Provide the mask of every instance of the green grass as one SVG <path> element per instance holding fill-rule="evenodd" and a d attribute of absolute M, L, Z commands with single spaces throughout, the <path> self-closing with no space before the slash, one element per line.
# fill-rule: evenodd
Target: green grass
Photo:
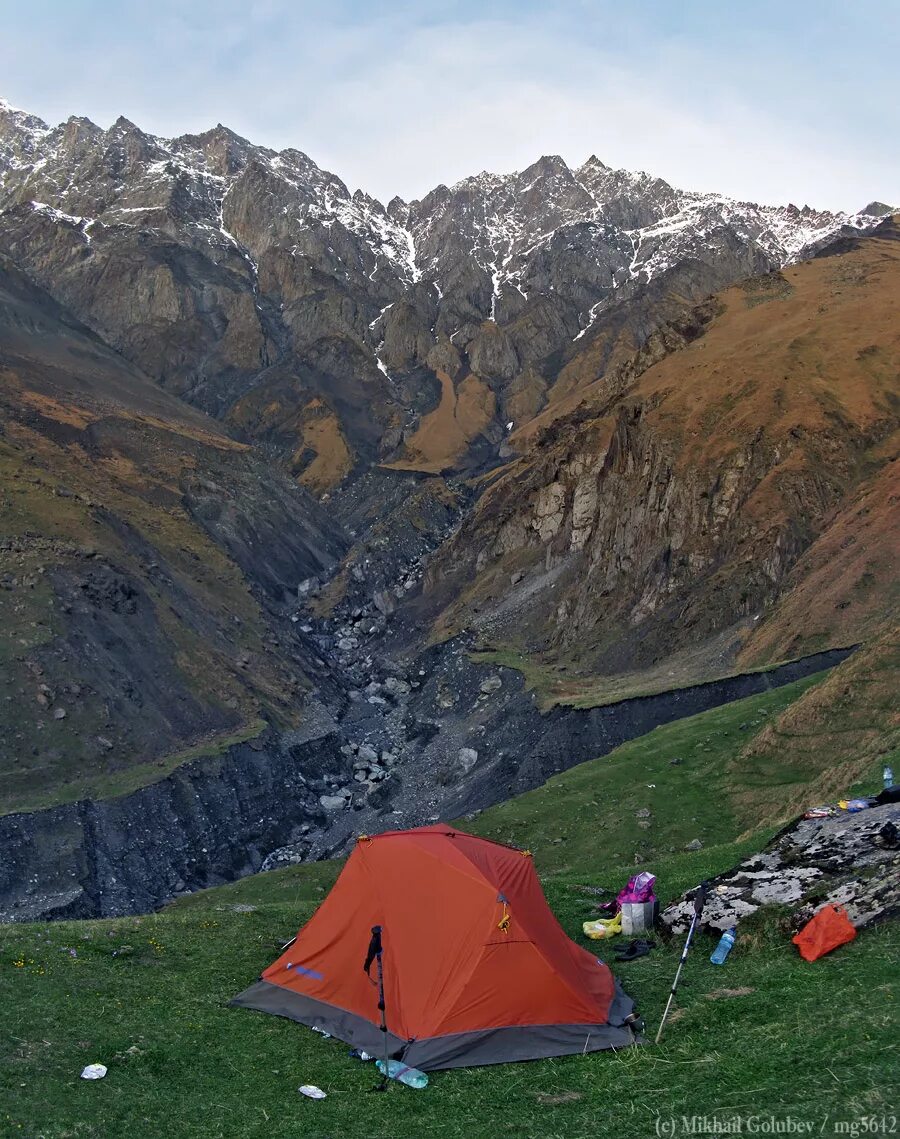
<path fill-rule="evenodd" d="M 752 746 L 729 762 L 729 773 L 736 790 L 739 816 L 751 825 L 763 814 L 779 810 L 790 818 L 813 800 L 828 802 L 847 796 L 870 793 L 880 788 L 880 773 L 885 764 L 893 765 L 900 751 L 900 721 L 897 716 L 897 678 L 900 667 L 900 637 L 896 626 L 888 626 L 880 637 L 866 644 L 829 673 L 825 680 L 792 705 Z"/>
<path fill-rule="evenodd" d="M 0 806 L 0 814 L 36 810 L 50 806 L 74 802 L 85 798 L 106 799 L 126 795 L 164 779 L 179 767 L 193 760 L 206 757 L 211 758 L 221 755 L 231 746 L 256 738 L 268 726 L 264 720 L 256 718 L 236 730 L 217 734 L 189 748 L 113 772 L 82 773 L 57 786 L 39 790 L 35 789 L 16 795 L 10 790 Z M 23 771 L 21 778 L 26 782 L 28 773 Z"/>
<path fill-rule="evenodd" d="M 707 846 L 730 842 L 744 829 L 736 822 L 730 799 L 731 778 L 725 766 L 760 729 L 824 677 L 820 674 L 668 724 L 615 749 L 610 755 L 577 766 L 553 778 L 540 787 L 497 806 L 463 825 L 477 834 L 535 849 L 536 865 L 542 874 L 573 868 L 597 866 L 599 859 L 613 866 L 670 855 L 695 838 Z M 637 811 L 650 809 L 650 819 L 638 819 Z M 766 828 L 767 820 L 759 819 L 760 828 Z"/>
<path fill-rule="evenodd" d="M 896 923 L 884 923 L 812 965 L 799 960 L 776 911 L 745 926 L 725 969 L 708 963 L 714 940 L 703 935 L 690 956 L 664 1042 L 622 1052 L 436 1073 L 424 1092 L 392 1085 L 386 1094 L 372 1094 L 374 1068 L 349 1059 L 346 1046 L 286 1020 L 228 1007 L 227 1000 L 256 977 L 328 891 L 339 868 L 335 862 L 280 870 L 186 897 L 156 915 L 123 920 L 0 927 L 0 1136 L 64 1137 L 316 1137 L 407 1138 L 492 1136 L 641 1139 L 656 1134 L 656 1117 L 768 1115 L 831 1123 L 891 1113 L 896 1108 L 897 1056 L 894 1012 L 900 932 Z M 465 825 L 491 837 L 515 839 L 533 848 L 551 905 L 568 933 L 577 939 L 597 900 L 585 885 L 616 891 L 634 869 L 635 848 L 657 874 L 664 901 L 758 847 L 764 835 L 737 841 L 722 767 L 753 730 L 816 679 L 810 679 L 662 728 L 610 755 L 559 776 L 548 791 L 531 792 Z M 674 974 L 681 943 L 674 941 L 639 961 L 614 967 L 654 1031 Z M 80 1081 L 80 1068 L 96 1060 L 110 1067 L 104 1081 Z M 319 1084 L 329 1095 L 323 1102 L 306 1101 L 295 1090 L 302 1083 Z M 649 830 L 636 829 L 631 808 L 647 804 L 654 811 Z M 684 843 L 699 835 L 708 844 L 699 852 L 683 852 Z M 582 941 L 608 959 L 612 947 Z"/>
<path fill-rule="evenodd" d="M 664 663 L 641 671 L 605 676 L 583 672 L 570 661 L 543 658 L 508 647 L 480 649 L 469 654 L 471 660 L 477 663 L 513 669 L 521 673 L 526 690 L 533 691 L 540 708 L 544 710 L 560 705 L 586 709 L 603 706 L 628 699 L 657 695 L 704 683 L 757 673 L 766 673 L 801 658 L 781 660 L 739 670 L 716 668 L 701 654 L 683 654 L 681 658 L 667 658 Z"/>

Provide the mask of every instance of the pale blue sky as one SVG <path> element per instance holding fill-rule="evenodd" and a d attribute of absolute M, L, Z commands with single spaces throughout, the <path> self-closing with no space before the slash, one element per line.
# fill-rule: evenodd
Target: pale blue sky
<path fill-rule="evenodd" d="M 594 153 L 611 165 L 650 170 L 685 188 L 717 190 L 747 199 L 858 209 L 875 197 L 900 205 L 899 84 L 900 0 L 596 0 L 364 3 L 359 0 L 124 0 L 119 4 L 89 0 L 0 0 L 0 95 L 54 123 L 81 113 L 106 126 L 122 113 L 153 133 L 168 135 L 200 130 L 221 121 L 252 140 L 278 148 L 295 145 L 348 182 L 386 200 L 396 193 L 408 199 L 482 169 L 519 170 L 543 153 L 558 153 L 575 165 Z"/>

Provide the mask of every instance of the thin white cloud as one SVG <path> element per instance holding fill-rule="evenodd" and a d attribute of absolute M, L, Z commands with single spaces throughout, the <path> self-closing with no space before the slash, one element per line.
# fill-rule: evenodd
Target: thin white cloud
<path fill-rule="evenodd" d="M 175 134 L 224 122 L 257 142 L 302 148 L 323 166 L 381 198 L 420 196 L 435 185 L 480 171 L 521 169 L 544 153 L 559 153 L 576 164 L 593 152 L 610 164 L 650 170 L 683 187 L 717 190 L 752 200 L 858 208 L 874 197 L 900 200 L 900 160 L 878 131 L 879 86 L 838 68 L 828 88 L 812 34 L 806 55 L 792 39 L 765 28 L 747 36 L 735 54 L 683 34 L 659 34 L 632 12 L 612 25 L 609 5 L 571 3 L 509 19 L 416 20 L 415 9 L 394 7 L 387 16 L 329 15 L 316 5 L 289 6 L 282 1 L 183 5 L 163 0 L 135 26 L 100 21 L 75 35 L 77 10 L 52 22 L 36 18 L 0 47 L 0 69 L 12 86 L 1 93 L 50 119 L 85 112 L 106 126 L 121 112 L 156 133 Z"/>

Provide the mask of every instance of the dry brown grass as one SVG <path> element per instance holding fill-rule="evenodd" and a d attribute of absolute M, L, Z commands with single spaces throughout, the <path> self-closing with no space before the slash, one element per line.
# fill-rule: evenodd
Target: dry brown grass
<path fill-rule="evenodd" d="M 721 988 L 710 991 L 705 994 L 706 999 L 712 1000 L 727 999 L 731 999 L 752 994 L 757 990 L 750 986 L 740 986 L 735 988 Z"/>
<path fill-rule="evenodd" d="M 676 418 L 683 430 L 684 465 L 723 456 L 760 426 L 781 434 L 800 424 L 808 431 L 832 428 L 836 417 L 847 416 L 855 424 L 873 424 L 889 410 L 900 361 L 900 323 L 897 319 L 897 299 L 900 294 L 900 253 L 897 242 L 873 236 L 850 254 L 807 262 L 760 281 L 749 302 L 746 283 L 720 293 L 723 310 L 703 336 L 646 371 L 634 390 L 638 398 L 665 397 L 667 417 Z M 543 411 L 512 434 L 512 444 L 525 452 L 544 428 L 582 405 L 595 406 L 605 398 L 610 377 L 632 357 L 636 349 L 630 333 L 612 332 L 593 340 L 561 370 Z M 768 303 L 755 303 L 761 289 Z M 766 289 L 772 281 L 784 287 Z"/>
<path fill-rule="evenodd" d="M 342 432 L 339 419 L 332 409 L 319 397 L 305 398 L 302 392 L 292 390 L 278 394 L 266 389 L 252 391 L 234 404 L 228 415 L 228 420 L 258 439 L 267 435 L 287 442 L 293 449 L 290 468 L 298 481 L 313 492 L 321 494 L 337 484 L 353 468 L 354 454 Z M 314 454 L 311 462 L 307 456 L 311 450 Z"/>
<path fill-rule="evenodd" d="M 324 416 L 307 420 L 302 426 L 302 450 L 308 448 L 316 452 L 315 457 L 299 476 L 299 482 L 314 492 L 321 493 L 338 484 L 353 467 L 353 456 L 343 436 L 338 419 L 332 412 Z"/>
<path fill-rule="evenodd" d="M 649 369 L 638 381 L 634 395 L 645 402 L 663 397 L 666 416 L 677 418 L 684 444 L 679 460 L 684 467 L 718 460 L 742 446 L 761 428 L 776 440 L 798 430 L 807 436 L 839 430 L 846 425 L 868 432 L 896 414 L 896 382 L 900 367 L 900 326 L 896 302 L 900 292 L 900 244 L 873 238 L 851 255 L 814 261 L 785 270 L 793 292 L 772 303 L 747 307 L 745 289 L 736 286 L 720 296 L 724 309 L 701 338 Z"/>
<path fill-rule="evenodd" d="M 874 782 L 881 767 L 900 747 L 900 709 L 897 704 L 897 678 L 900 667 L 900 624 L 896 623 L 833 670 L 822 683 L 812 688 L 755 737 L 728 766 L 736 815 L 750 828 L 765 818 L 773 822 L 790 818 L 816 802 L 831 802 L 851 792 L 856 785 Z"/>
<path fill-rule="evenodd" d="M 437 473 L 453 467 L 465 453 L 470 445 L 491 423 L 496 409 L 496 401 L 493 393 L 485 383 L 473 374 L 467 375 L 456 388 L 450 376 L 444 370 L 435 372 L 441 384 L 441 398 L 437 408 L 423 417 L 416 432 L 405 444 L 405 458 L 383 465 L 388 469 Z"/>
<path fill-rule="evenodd" d="M 900 462 L 893 460 L 851 496 L 848 503 L 835 511 L 818 540 L 807 550 L 789 576 L 787 592 L 759 629 L 747 640 L 738 658 L 738 665 L 753 666 L 774 659 L 795 657 L 829 644 L 847 645 L 877 633 L 886 614 L 897 611 L 900 595 L 897 569 L 900 564 Z"/>
<path fill-rule="evenodd" d="M 87 426 L 98 418 L 97 414 L 91 412 L 84 408 L 63 402 L 45 394 L 27 390 L 16 382 L 17 396 L 23 405 L 36 411 L 43 417 L 71 426 L 82 428 Z M 13 380 L 12 376 L 8 372 L 2 379 Z"/>

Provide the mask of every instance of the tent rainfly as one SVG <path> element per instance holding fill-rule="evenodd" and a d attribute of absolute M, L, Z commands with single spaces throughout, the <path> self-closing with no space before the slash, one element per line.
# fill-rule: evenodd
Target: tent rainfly
<path fill-rule="evenodd" d="M 360 838 L 332 890 L 284 953 L 233 1004 L 291 1018 L 376 1055 L 383 1053 L 377 986 L 363 965 L 373 926 L 381 926 L 389 1055 L 422 1070 L 489 1064 L 623 1047 L 633 1043 L 633 1002 L 623 993 L 605 964 L 567 938 L 546 902 L 529 853 L 441 825 Z"/>

